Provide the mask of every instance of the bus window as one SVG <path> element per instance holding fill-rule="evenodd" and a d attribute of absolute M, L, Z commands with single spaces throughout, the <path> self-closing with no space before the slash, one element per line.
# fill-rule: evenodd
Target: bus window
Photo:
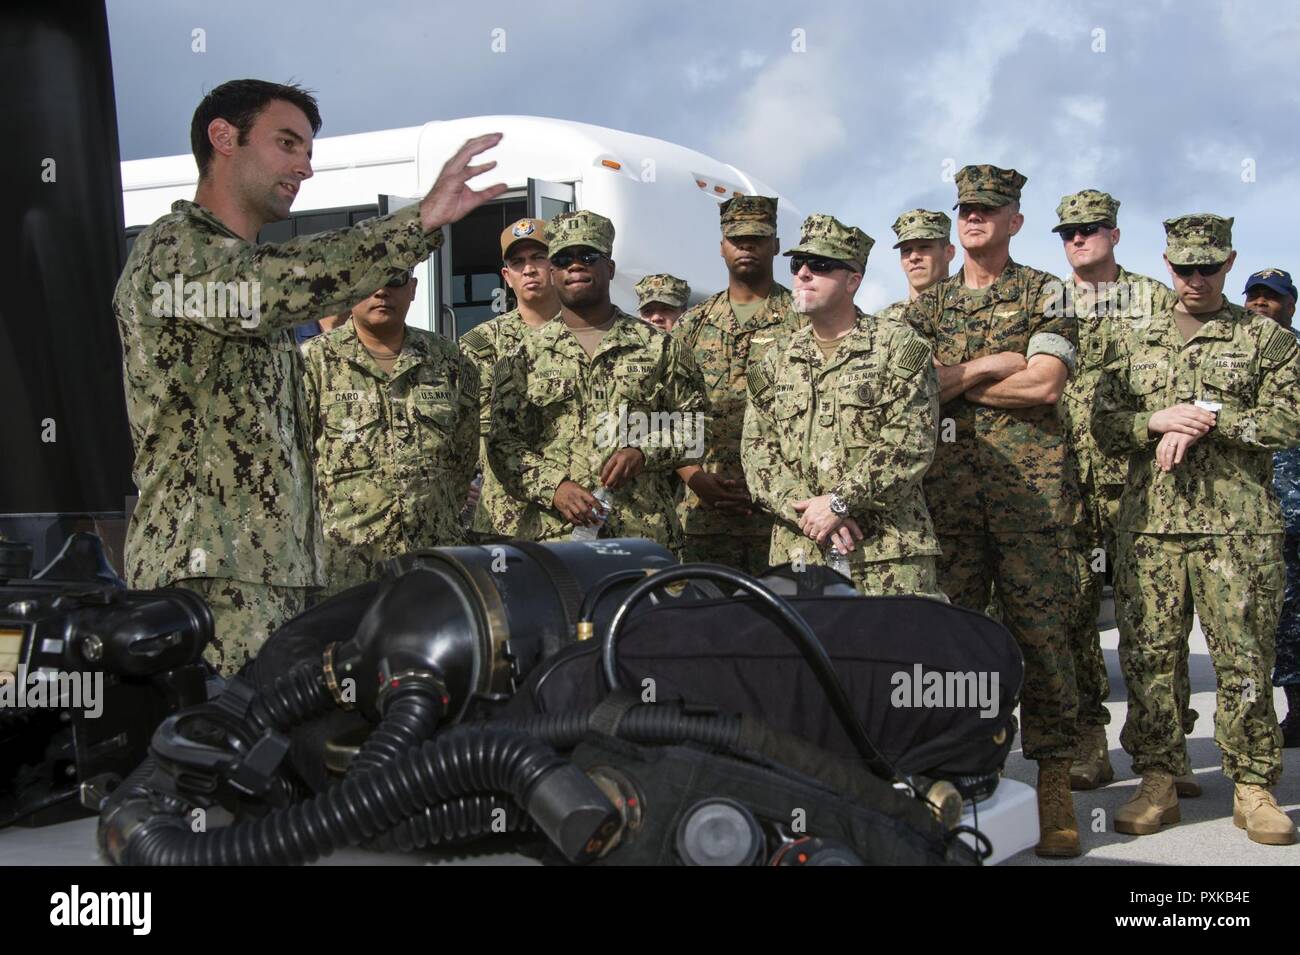
<path fill-rule="evenodd" d="M 455 334 L 457 338 L 473 327 L 513 308 L 515 303 L 500 274 L 501 264 L 500 233 L 513 222 L 526 216 L 527 203 L 523 198 L 516 196 L 485 204 L 451 226 L 451 288 L 449 298 L 455 314 Z M 500 292 L 506 288 L 504 298 Z"/>

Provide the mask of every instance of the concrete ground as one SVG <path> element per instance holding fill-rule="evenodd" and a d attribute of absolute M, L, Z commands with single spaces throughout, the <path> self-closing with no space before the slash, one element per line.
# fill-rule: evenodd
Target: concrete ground
<path fill-rule="evenodd" d="M 1198 619 L 1191 638 L 1189 670 L 1193 693 L 1192 707 L 1200 714 L 1194 731 L 1188 740 L 1190 760 L 1204 794 L 1198 798 L 1180 800 L 1181 822 L 1152 835 L 1138 837 L 1115 832 L 1109 822 L 1114 811 L 1131 797 L 1141 780 L 1132 773 L 1130 760 L 1118 742 L 1126 711 L 1126 691 L 1120 673 L 1117 629 L 1103 630 L 1101 640 L 1110 680 L 1108 740 L 1116 779 L 1107 786 L 1091 791 L 1073 793 L 1084 855 L 1074 860 L 1043 860 L 1029 850 L 1008 860 L 1007 865 L 1102 865 L 1125 864 L 1172 865 L 1300 865 L 1300 844 L 1284 847 L 1256 845 L 1231 823 L 1233 783 L 1222 774 L 1220 752 L 1214 741 L 1215 675 Z M 1294 822 L 1300 823 L 1300 749 L 1283 750 L 1284 770 L 1281 782 L 1273 789 L 1279 804 Z M 1035 785 L 1037 764 L 1025 760 L 1017 749 L 1008 760 L 1005 775 Z M 1282 690 L 1274 689 L 1274 703 L 1280 717 L 1287 712 Z"/>

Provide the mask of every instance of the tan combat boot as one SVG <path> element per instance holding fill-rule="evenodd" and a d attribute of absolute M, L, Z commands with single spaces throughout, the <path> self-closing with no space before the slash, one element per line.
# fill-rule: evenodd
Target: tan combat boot
<path fill-rule="evenodd" d="M 1099 725 L 1081 727 L 1077 751 L 1069 771 L 1069 779 L 1071 790 L 1092 790 L 1113 780 L 1114 772 L 1109 759 L 1109 750 L 1105 727 Z"/>
<path fill-rule="evenodd" d="M 1143 774 L 1142 782 L 1137 793 L 1114 813 L 1114 827 L 1117 832 L 1138 835 L 1146 835 L 1158 832 L 1161 826 L 1179 822 L 1181 818 L 1173 774 L 1158 769 Z"/>
<path fill-rule="evenodd" d="M 1070 792 L 1070 758 L 1056 758 L 1039 760 L 1037 797 L 1040 832 L 1040 840 L 1034 850 L 1039 857 L 1057 858 L 1077 857 L 1080 853 L 1079 835 L 1072 798 Z"/>
<path fill-rule="evenodd" d="M 1202 790 L 1201 786 L 1193 773 L 1175 777 L 1175 787 L 1177 794 L 1180 798 L 1193 798 L 1202 796 Z"/>
<path fill-rule="evenodd" d="M 1279 807 L 1272 793 L 1261 785 L 1236 783 L 1234 793 L 1233 821 L 1237 828 L 1246 829 L 1249 840 L 1266 845 L 1290 845 L 1296 843 L 1297 833 L 1296 827 Z"/>

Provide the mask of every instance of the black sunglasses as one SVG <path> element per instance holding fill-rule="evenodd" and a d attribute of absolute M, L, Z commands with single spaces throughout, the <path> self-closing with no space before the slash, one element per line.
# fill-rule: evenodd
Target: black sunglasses
<path fill-rule="evenodd" d="M 393 289 L 405 287 L 409 282 L 412 276 L 410 272 L 406 272 L 391 279 L 385 283 L 385 287 Z"/>
<path fill-rule="evenodd" d="M 795 255 L 790 257 L 790 268 L 791 274 L 798 274 L 805 265 L 815 274 L 827 274 L 839 269 L 852 270 L 849 265 L 839 260 L 821 257 L 802 255 Z"/>
<path fill-rule="evenodd" d="M 1094 223 L 1080 226 L 1076 226 L 1066 227 L 1059 230 L 1059 234 L 1064 242 L 1069 242 L 1073 240 L 1077 234 L 1085 237 L 1089 237 L 1097 233 L 1102 225 Z"/>
<path fill-rule="evenodd" d="M 1219 273 L 1227 262 L 1221 262 L 1216 264 L 1182 265 L 1171 264 L 1173 271 L 1178 275 L 1185 278 L 1190 277 L 1195 273 L 1199 273 L 1202 277 L 1210 277 Z"/>
<path fill-rule="evenodd" d="M 562 269 L 568 268 L 575 260 L 579 262 L 584 266 L 591 266 L 605 257 L 603 253 L 592 250 L 580 252 L 575 252 L 563 250 L 550 257 L 551 266 Z"/>

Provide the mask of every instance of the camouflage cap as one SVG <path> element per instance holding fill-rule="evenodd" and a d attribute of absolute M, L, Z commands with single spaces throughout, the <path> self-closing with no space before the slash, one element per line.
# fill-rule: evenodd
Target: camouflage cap
<path fill-rule="evenodd" d="M 951 220 L 945 213 L 920 209 L 916 209 L 900 214 L 891 227 L 898 239 L 893 247 L 897 248 L 907 241 L 937 239 L 948 240 L 950 236 Z"/>
<path fill-rule="evenodd" d="M 676 308 L 684 308 L 689 300 L 690 288 L 684 280 L 666 273 L 659 273 L 646 276 L 635 285 L 635 290 L 638 296 L 638 309 L 652 302 L 660 302 Z"/>
<path fill-rule="evenodd" d="M 1022 189 L 1028 178 L 1013 169 L 1004 169 L 987 164 L 965 166 L 957 174 L 958 202 L 952 207 L 956 209 L 962 202 L 992 207 L 1001 207 L 1020 198 Z"/>
<path fill-rule="evenodd" d="M 610 220 L 589 210 L 559 213 L 551 221 L 548 227 L 549 234 L 548 255 L 553 256 L 560 250 L 571 247 L 584 246 L 600 251 L 611 256 L 615 233 L 614 225 Z"/>
<path fill-rule="evenodd" d="M 503 260 L 507 257 L 512 246 L 521 241 L 531 241 L 539 243 L 545 247 L 548 243 L 545 221 L 539 219 L 523 218 L 507 227 L 501 234 L 500 239 L 501 251 Z"/>
<path fill-rule="evenodd" d="M 1086 189 L 1077 193 L 1063 197 L 1056 210 L 1060 223 L 1051 230 L 1057 232 L 1066 227 L 1098 223 L 1114 229 L 1117 224 L 1117 211 L 1121 203 L 1107 193 L 1091 189 Z"/>
<path fill-rule="evenodd" d="M 874 240 L 859 228 L 845 225 L 830 215 L 813 213 L 804 220 L 801 229 L 800 244 L 782 254 L 789 256 L 800 254 L 812 255 L 839 260 L 855 265 L 859 271 L 864 271 L 870 250 L 874 244 Z"/>
<path fill-rule="evenodd" d="M 777 210 L 778 198 L 742 195 L 728 199 L 720 205 L 721 230 L 724 237 L 748 235 L 769 236 L 777 236 Z"/>
<path fill-rule="evenodd" d="M 1234 219 L 1211 214 L 1191 214 L 1163 221 L 1167 237 L 1166 253 L 1169 263 L 1176 265 L 1216 264 L 1227 260 L 1231 252 L 1231 229 Z"/>

